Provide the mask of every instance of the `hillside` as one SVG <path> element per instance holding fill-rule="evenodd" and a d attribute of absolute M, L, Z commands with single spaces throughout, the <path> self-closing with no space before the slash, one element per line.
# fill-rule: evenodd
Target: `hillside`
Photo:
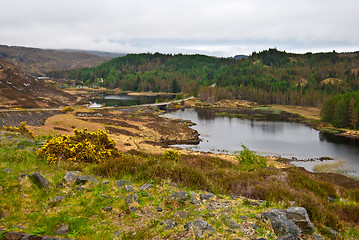
<path fill-rule="evenodd" d="M 13 46 L 0 45 L 0 60 L 8 61 L 22 68 L 25 73 L 34 75 L 35 76 L 39 76 L 46 75 L 47 72 L 55 70 L 63 70 L 78 69 L 88 67 L 93 67 L 111 59 L 111 57 L 105 56 L 99 56 L 94 54 L 78 52 L 70 52 L 54 50 L 45 50 L 36 48 L 32 48 Z"/>
<path fill-rule="evenodd" d="M 68 105 L 66 104 L 77 99 L 75 97 L 60 90 L 54 86 L 45 84 L 41 81 L 29 75 L 23 73 L 21 69 L 13 64 L 5 61 L 0 60 L 0 108 L 35 108 L 54 107 Z"/>
<path fill-rule="evenodd" d="M 278 51 L 277 49 L 270 49 L 265 51 L 253 54 L 249 57 L 238 60 L 231 58 L 217 58 L 201 55 L 166 55 L 157 53 L 153 54 L 129 54 L 123 57 L 115 58 L 96 67 L 74 71 L 60 72 L 53 72 L 52 77 L 65 77 L 79 80 L 88 85 L 99 84 L 108 88 L 119 88 L 132 91 L 147 91 L 182 92 L 195 94 L 207 101 L 213 102 L 222 98 L 251 100 L 263 104 L 283 104 L 313 106 L 321 106 L 328 97 L 348 91 L 359 90 L 359 53 L 338 53 L 334 52 L 326 53 L 319 53 L 295 54 Z"/>

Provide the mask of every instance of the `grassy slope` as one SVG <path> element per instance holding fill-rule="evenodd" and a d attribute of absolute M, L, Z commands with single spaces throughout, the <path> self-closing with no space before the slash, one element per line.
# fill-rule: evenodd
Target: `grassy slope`
<path fill-rule="evenodd" d="M 268 237 L 267 234 L 275 236 L 270 226 L 255 217 L 269 206 L 279 208 L 288 208 L 294 200 L 296 205 L 306 207 L 317 230 L 323 234 L 329 233 L 327 227 L 331 227 L 353 239 L 358 237 L 357 223 L 359 214 L 358 184 L 346 178 L 333 175 L 312 174 L 294 167 L 287 169 L 278 169 L 271 167 L 252 172 L 242 171 L 240 166 L 212 157 L 182 155 L 177 162 L 160 156 L 133 151 L 122 158 L 110 160 L 102 165 L 84 164 L 71 164 L 64 162 L 51 166 L 43 159 L 36 156 L 34 151 L 39 145 L 27 138 L 12 136 L 3 133 L 0 154 L 0 194 L 0 203 L 1 209 L 0 228 L 36 234 L 53 235 L 56 228 L 62 224 L 70 224 L 70 232 L 67 237 L 83 239 L 112 239 L 115 231 L 121 230 L 119 239 L 131 239 L 181 237 L 193 238 L 193 233 L 185 231 L 182 226 L 187 222 L 200 218 L 205 220 L 217 230 L 217 236 L 224 238 L 240 237 L 244 239 L 250 239 L 254 237 Z M 66 171 L 77 170 L 95 177 L 101 182 L 110 181 L 108 185 L 87 185 L 84 190 L 78 190 L 76 186 L 58 186 Z M 167 199 L 168 194 L 182 190 L 199 193 L 209 191 L 216 194 L 215 202 L 208 201 L 196 206 L 187 201 L 181 203 Z M 130 179 L 139 198 L 138 212 L 132 214 L 126 206 L 125 199 L 130 193 L 116 188 L 115 180 Z M 20 181 L 16 180 L 21 172 L 32 173 L 36 171 L 41 172 L 50 182 L 51 186 L 47 189 L 39 189 L 26 177 Z M 231 200 L 229 195 L 239 195 L 250 198 L 267 200 L 267 205 L 252 206 L 242 199 Z M 243 226 L 232 233 L 224 223 L 227 216 Z M 172 218 L 179 224 L 175 228 L 168 230 L 160 222 Z M 186 211 L 191 214 L 184 219 L 173 217 L 177 211 Z M 155 186 L 146 192 L 138 190 L 143 183 L 151 183 Z M 246 231 L 249 222 L 260 226 L 259 230 Z M 54 196 L 66 196 L 62 202 L 53 202 Z M 219 204 L 220 208 L 212 210 L 208 207 L 210 203 Z M 112 206 L 113 210 L 109 213 L 102 209 L 107 206 Z M 328 196 L 335 197 L 335 201 L 330 203 L 327 199 Z M 12 169 L 8 174 L 2 174 L 6 168 Z M 164 208 L 164 212 L 157 212 L 156 207 Z M 337 183 L 332 183 L 335 176 Z M 110 197 L 100 196 L 104 193 Z M 338 201 L 342 197 L 346 201 Z M 228 208 L 233 209 L 227 212 Z"/>

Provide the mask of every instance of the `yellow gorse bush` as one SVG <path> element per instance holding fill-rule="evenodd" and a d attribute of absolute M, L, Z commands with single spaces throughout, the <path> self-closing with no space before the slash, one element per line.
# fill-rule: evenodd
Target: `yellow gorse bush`
<path fill-rule="evenodd" d="M 73 112 L 75 109 L 73 107 L 67 106 L 62 109 L 60 111 L 64 113 L 71 112 Z"/>
<path fill-rule="evenodd" d="M 63 135 L 58 136 L 46 141 L 42 148 L 37 152 L 38 154 L 46 157 L 49 163 L 56 163 L 60 161 L 81 162 L 96 163 L 100 163 L 105 161 L 110 158 L 117 157 L 121 156 L 122 154 L 116 147 L 116 143 L 108 137 L 107 133 L 99 129 L 98 132 L 89 132 L 86 128 L 81 131 L 76 129 L 75 128 L 73 136 Z"/>
<path fill-rule="evenodd" d="M 24 121 L 22 122 L 21 122 L 19 127 L 15 127 L 9 126 L 10 127 L 3 126 L 3 129 L 7 131 L 15 132 L 19 132 L 22 133 L 22 134 L 27 136 L 33 138 L 35 137 L 34 133 L 30 130 L 29 131 L 27 123 L 28 122 Z"/>
<path fill-rule="evenodd" d="M 167 149 L 163 155 L 164 158 L 172 161 L 177 161 L 175 162 L 179 161 L 180 157 L 180 153 L 177 151 L 169 149 Z"/>

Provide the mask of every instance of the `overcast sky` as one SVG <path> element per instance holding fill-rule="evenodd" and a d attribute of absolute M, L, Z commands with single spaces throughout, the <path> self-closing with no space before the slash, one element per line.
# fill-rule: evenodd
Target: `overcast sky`
<path fill-rule="evenodd" d="M 182 53 L 198 53 L 216 56 L 233 56 L 239 54 L 249 54 L 253 52 L 275 47 L 280 50 L 298 53 L 332 51 L 342 52 L 359 50 L 359 0 L 208 0 L 0 0 L 0 44 L 44 48 L 63 48 L 95 50 L 126 53 L 141 52 Z"/>

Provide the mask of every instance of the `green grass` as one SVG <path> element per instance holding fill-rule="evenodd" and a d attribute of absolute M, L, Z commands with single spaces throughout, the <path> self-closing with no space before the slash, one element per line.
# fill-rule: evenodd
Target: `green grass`
<path fill-rule="evenodd" d="M 19 231 L 16 226 L 23 226 L 25 233 L 53 236 L 57 227 L 64 224 L 70 224 L 70 232 L 64 237 L 86 239 L 112 239 L 114 231 L 121 230 L 120 239 L 140 239 L 163 236 L 176 236 L 186 222 L 192 221 L 198 217 L 203 218 L 208 212 L 220 216 L 222 210 L 208 210 L 205 203 L 198 206 L 190 204 L 188 200 L 182 204 L 166 198 L 171 192 L 182 191 L 201 193 L 210 192 L 223 195 L 219 201 L 229 200 L 231 195 L 243 196 L 252 199 L 266 200 L 267 205 L 259 206 L 251 206 L 247 200 L 233 200 L 231 216 L 237 223 L 244 224 L 249 220 L 262 228 L 256 233 L 257 237 L 272 233 L 270 227 L 255 218 L 269 206 L 277 208 L 286 208 L 291 206 L 290 202 L 295 201 L 296 205 L 306 207 L 317 230 L 323 234 L 327 233 L 327 227 L 331 227 L 355 239 L 359 230 L 356 225 L 359 214 L 359 192 L 357 188 L 344 187 L 321 179 L 312 174 L 294 167 L 287 169 L 278 169 L 262 164 L 261 158 L 247 149 L 242 150 L 243 160 L 238 165 L 213 157 L 193 155 L 155 155 L 134 151 L 128 153 L 117 159 L 109 159 L 101 165 L 90 163 L 72 163 L 62 162 L 55 164 L 48 164 L 46 159 L 36 156 L 35 151 L 38 147 L 38 142 L 14 136 L 13 141 L 2 141 L 0 149 L 0 212 L 3 216 L 0 220 L 0 229 Z M 57 187 L 66 172 L 75 170 L 92 176 L 101 181 L 109 181 L 109 185 L 88 185 L 81 192 L 76 185 Z M 127 207 L 125 199 L 130 193 L 116 188 L 115 180 L 129 179 L 137 192 L 139 203 L 137 213 L 131 213 Z M 50 181 L 51 186 L 47 189 L 40 189 L 25 176 L 21 181 L 16 180 L 21 173 L 31 173 L 38 171 Z M 179 227 L 169 230 L 164 230 L 164 226 L 159 224 L 163 220 L 172 218 L 174 213 L 181 210 L 192 212 L 188 219 L 176 219 Z M 213 226 L 223 238 L 233 238 L 219 217 L 206 217 L 206 221 Z M 150 183 L 155 186 L 145 191 L 139 191 L 139 187 L 145 183 Z M 328 201 L 327 196 L 346 199 L 346 202 L 336 201 L 332 203 Z M 54 196 L 66 196 L 62 202 L 53 202 Z M 102 209 L 110 205 L 114 209 L 108 213 Z M 162 213 L 156 211 L 156 206 L 165 209 Z M 2 174 L 6 168 L 12 169 L 8 174 Z M 171 186 L 169 182 L 175 182 L 179 187 Z M 152 214 L 142 214 L 143 210 Z M 101 196 L 106 193 L 110 198 Z M 252 162 L 253 155 L 257 160 Z M 243 215 L 246 220 L 240 220 Z"/>

